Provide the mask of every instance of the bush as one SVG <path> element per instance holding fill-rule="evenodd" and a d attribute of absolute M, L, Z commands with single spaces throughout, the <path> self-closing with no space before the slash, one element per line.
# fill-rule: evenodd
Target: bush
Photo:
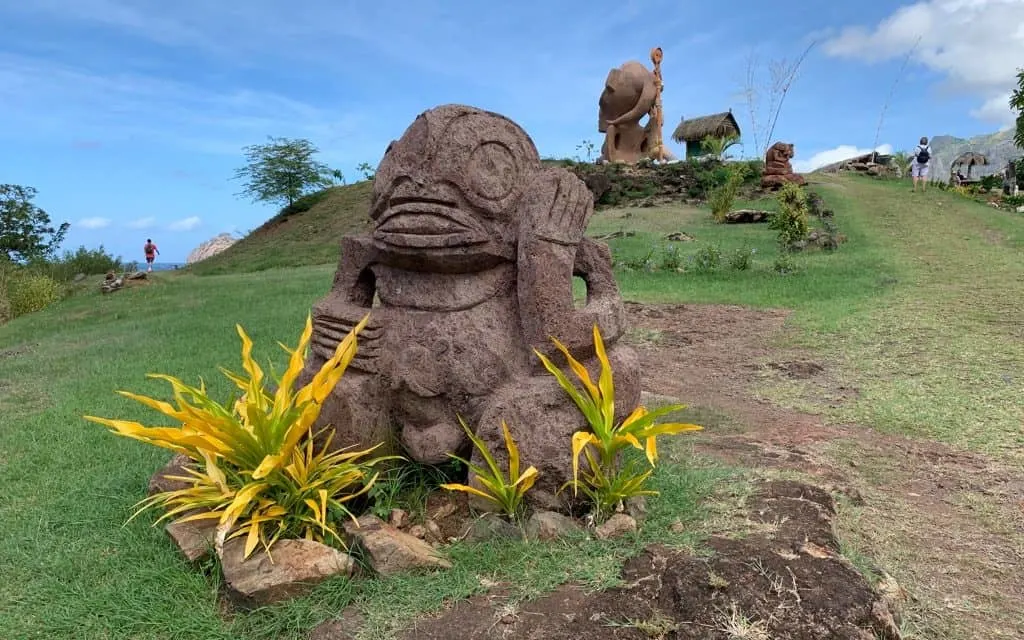
<path fill-rule="evenodd" d="M 251 354 L 252 342 L 240 326 L 236 328 L 242 341 L 242 363 L 246 375 L 222 371 L 243 392 L 240 399 L 221 404 L 208 397 L 205 386 L 192 387 L 171 376 L 150 374 L 171 384 L 176 405 L 127 392 L 120 393 L 172 418 L 182 427 L 146 427 L 136 422 L 84 416 L 88 420 L 108 427 L 113 433 L 188 455 L 195 468 L 191 487 L 158 493 L 140 502 L 135 515 L 157 505 L 166 511 L 157 521 L 173 518 L 178 522 L 202 519 L 217 520 L 217 546 L 231 538 L 245 536 L 244 558 L 249 556 L 259 544 L 268 549 L 280 538 L 303 538 L 346 546 L 336 527 L 337 517 L 352 517 L 350 501 L 368 492 L 377 478 L 376 465 L 395 456 L 363 460 L 375 447 L 363 451 L 329 450 L 330 438 L 316 451 L 311 427 L 317 419 L 321 408 L 356 353 L 356 336 L 368 320 L 368 315 L 340 342 L 332 358 L 328 359 L 307 385 L 293 392 L 293 387 L 302 370 L 313 326 L 309 317 L 296 349 L 283 348 L 289 355 L 287 368 L 277 381 L 277 390 L 271 394 L 265 387 L 264 373 Z"/>
<path fill-rule="evenodd" d="M 672 271 L 679 271 L 682 267 L 684 263 L 684 257 L 680 248 L 676 245 L 670 244 L 663 249 L 660 266 L 661 270 Z"/>
<path fill-rule="evenodd" d="M 786 182 L 777 195 L 779 210 L 769 219 L 769 227 L 778 232 L 778 241 L 782 251 L 792 251 L 799 248 L 799 243 L 805 241 L 809 233 L 807 197 L 803 189 L 798 185 Z"/>
<path fill-rule="evenodd" d="M 708 273 L 716 271 L 721 267 L 723 257 L 721 249 L 716 245 L 705 245 L 698 250 L 692 258 L 691 269 L 698 273 Z"/>
<path fill-rule="evenodd" d="M 750 270 L 752 264 L 753 256 L 756 250 L 751 248 L 744 247 L 734 250 L 730 255 L 728 261 L 728 266 L 732 269 L 740 271 Z"/>
<path fill-rule="evenodd" d="M 97 249 L 91 249 L 81 246 L 74 252 L 66 251 L 62 257 L 45 262 L 38 262 L 31 265 L 34 270 L 47 275 L 59 282 L 71 282 L 77 274 L 94 275 L 104 274 L 110 271 L 121 272 L 125 270 L 127 265 L 123 262 L 120 256 L 116 257 L 106 252 L 102 245 Z"/>
<path fill-rule="evenodd" d="M 64 289 L 62 285 L 49 276 L 31 271 L 23 267 L 6 267 L 0 275 L 0 296 L 4 301 L 0 302 L 0 306 L 6 307 L 6 315 L 0 308 L 0 316 L 7 315 L 9 320 L 27 314 L 42 310 L 63 298 L 64 294 Z"/>
<path fill-rule="evenodd" d="M 792 254 L 784 252 L 778 256 L 773 264 L 773 270 L 780 275 L 790 275 L 799 272 L 799 266 Z"/>
<path fill-rule="evenodd" d="M 723 222 L 727 213 L 731 210 L 744 180 L 747 170 L 745 166 L 740 164 L 732 164 L 725 167 L 726 174 L 723 183 L 711 190 L 708 200 L 714 219 L 718 222 Z"/>

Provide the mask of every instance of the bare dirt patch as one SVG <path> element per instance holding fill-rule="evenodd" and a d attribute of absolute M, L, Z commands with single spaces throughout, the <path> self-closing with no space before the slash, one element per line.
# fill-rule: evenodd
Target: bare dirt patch
<path fill-rule="evenodd" d="M 852 554 L 869 556 L 888 569 L 913 597 L 904 624 L 905 635 L 916 638 L 1024 638 L 1024 581 L 1024 471 L 1005 462 L 931 442 L 881 434 L 861 425 L 827 425 L 820 416 L 782 408 L 757 398 L 754 389 L 768 378 L 785 384 L 797 379 L 807 388 L 839 403 L 855 397 L 858 390 L 842 385 L 831 363 L 818 360 L 814 354 L 772 353 L 769 338 L 782 329 L 788 312 L 715 305 L 631 305 L 630 309 L 636 332 L 688 336 L 689 342 L 632 341 L 642 356 L 649 391 L 728 417 L 727 429 L 712 422 L 698 440 L 698 448 L 705 453 L 755 468 L 801 472 L 848 497 L 841 506 L 840 531 Z"/>
<path fill-rule="evenodd" d="M 799 482 L 768 482 L 748 501 L 749 518 L 768 526 L 765 533 L 737 539 L 713 537 L 707 542 L 714 555 L 704 558 L 654 545 L 627 562 L 622 573 L 624 586 L 592 594 L 569 584 L 546 596 L 526 603 L 509 602 L 500 591 L 462 601 L 440 615 L 420 621 L 401 637 L 426 640 L 458 640 L 474 638 L 543 638 L 553 640 L 584 638 L 699 638 L 711 640 L 737 638 L 894 638 L 899 636 L 887 604 L 840 554 L 831 524 L 835 512 L 831 495 Z"/>

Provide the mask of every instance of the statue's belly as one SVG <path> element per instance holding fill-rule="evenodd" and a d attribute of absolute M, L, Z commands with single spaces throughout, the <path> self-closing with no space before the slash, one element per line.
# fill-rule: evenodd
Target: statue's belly
<path fill-rule="evenodd" d="M 469 309 L 447 312 L 405 310 L 400 314 L 392 313 L 387 333 L 388 351 L 393 354 L 391 372 L 392 389 L 402 395 L 410 394 L 425 398 L 446 396 L 451 400 L 484 396 L 528 368 L 528 358 L 522 343 L 515 300 L 509 297 L 486 301 Z"/>

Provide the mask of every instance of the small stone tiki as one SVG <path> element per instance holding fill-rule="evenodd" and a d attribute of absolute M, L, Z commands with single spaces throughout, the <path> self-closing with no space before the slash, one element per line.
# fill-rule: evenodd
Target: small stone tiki
<path fill-rule="evenodd" d="M 519 445 L 523 461 L 542 473 L 530 495 L 537 505 L 557 507 L 556 490 L 571 476 L 571 433 L 587 426 L 581 413 L 540 363 L 533 349 L 555 357 L 551 337 L 558 338 L 597 375 L 591 331 L 596 323 L 604 338 L 615 377 L 617 413 L 621 419 L 640 403 L 639 359 L 631 349 L 616 343 L 625 331 L 624 307 L 613 275 L 608 247 L 583 235 L 593 208 L 592 196 L 582 181 L 566 169 L 542 167 L 535 144 L 521 127 L 501 115 L 462 105 L 443 105 L 420 114 L 397 141 L 390 143 L 375 175 L 371 208 L 372 232 L 342 238 L 340 261 L 330 293 L 313 308 L 314 330 L 305 376 L 311 376 L 357 322 L 370 312 L 370 322 L 358 337 L 358 354 L 322 410 L 317 428 L 328 425 L 335 431 L 331 447 L 385 443 L 417 462 L 446 462 L 449 454 L 468 455 L 470 446 L 458 418 L 462 419 L 482 437 L 499 460 L 505 451 L 500 426 L 504 419 Z M 580 309 L 574 303 L 572 284 L 574 275 L 586 282 L 587 300 Z"/>
<path fill-rule="evenodd" d="M 777 188 L 788 182 L 803 185 L 806 181 L 802 176 L 794 172 L 791 161 L 795 153 L 795 146 L 790 143 L 777 142 L 768 149 L 765 159 L 765 165 L 761 183 L 763 188 Z"/>

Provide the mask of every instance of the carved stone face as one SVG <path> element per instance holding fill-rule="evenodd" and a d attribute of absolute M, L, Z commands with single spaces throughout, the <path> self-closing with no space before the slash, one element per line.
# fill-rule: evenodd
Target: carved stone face
<path fill-rule="evenodd" d="M 445 105 L 425 112 L 416 118 L 399 140 L 390 144 L 376 172 L 370 216 L 375 222 L 373 238 L 383 249 L 401 252 L 476 252 L 511 256 L 516 236 L 516 206 L 531 178 L 540 168 L 539 154 L 528 135 L 516 124 L 500 115 L 460 105 Z"/>

